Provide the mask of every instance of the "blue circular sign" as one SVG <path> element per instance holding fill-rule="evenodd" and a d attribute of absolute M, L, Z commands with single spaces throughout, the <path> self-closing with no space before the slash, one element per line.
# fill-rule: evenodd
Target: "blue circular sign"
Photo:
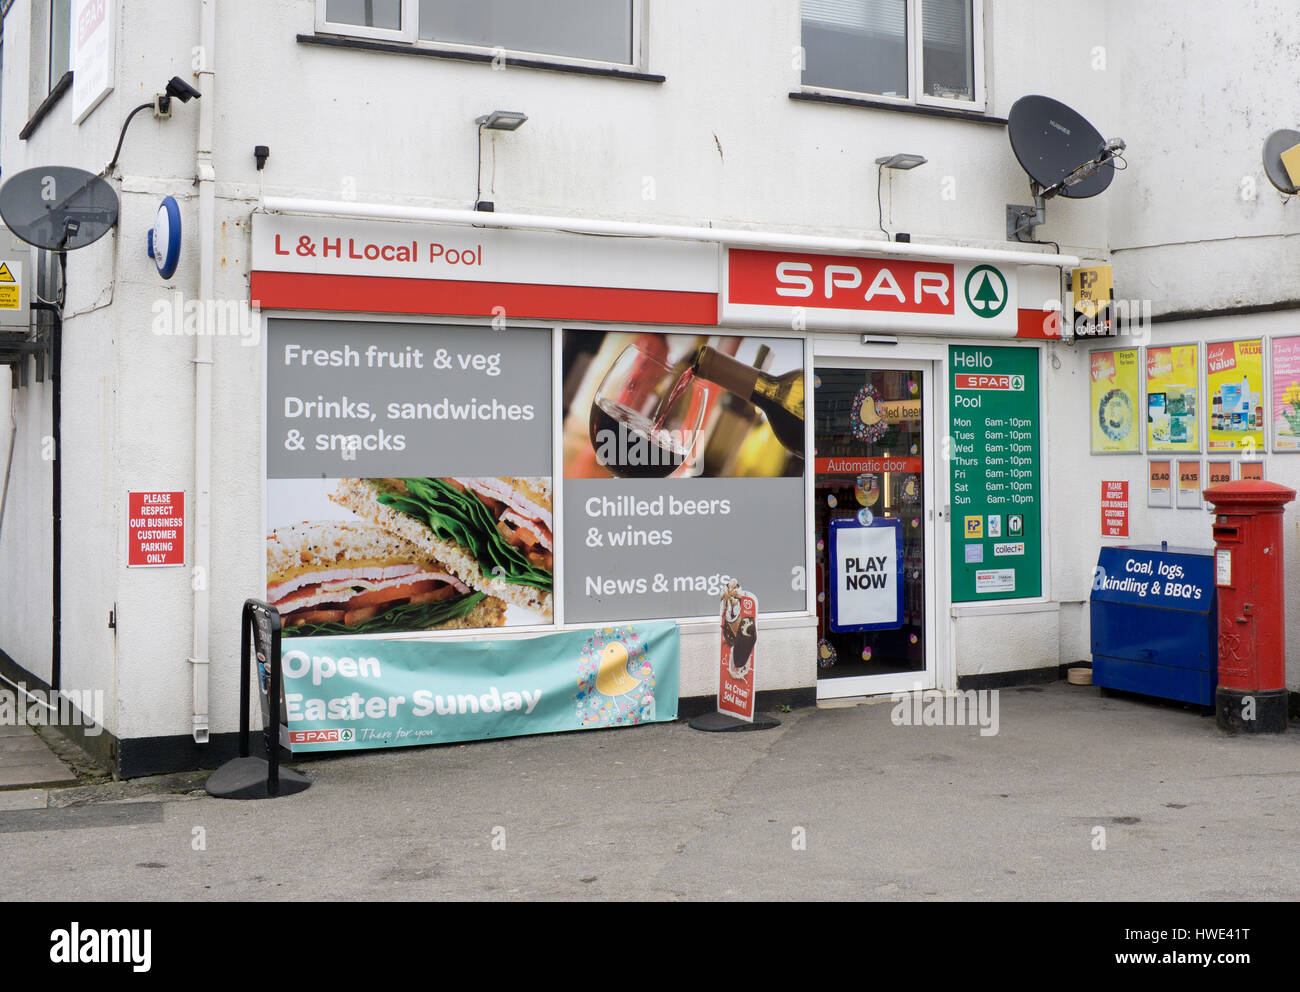
<path fill-rule="evenodd" d="M 160 205 L 153 229 L 149 232 L 148 253 L 154 260 L 159 273 L 165 279 L 170 279 L 176 272 L 180 258 L 182 225 L 179 204 L 173 196 L 166 196 Z"/>
<path fill-rule="evenodd" d="M 861 525 L 865 527 L 870 527 L 874 520 L 874 515 L 870 509 L 864 507 L 858 511 L 858 520 Z"/>

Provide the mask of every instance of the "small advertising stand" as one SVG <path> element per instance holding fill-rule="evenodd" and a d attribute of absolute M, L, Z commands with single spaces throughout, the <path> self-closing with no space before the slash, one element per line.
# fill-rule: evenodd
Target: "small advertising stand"
<path fill-rule="evenodd" d="M 214 797 L 243 800 L 273 798 L 305 791 L 311 783 L 305 776 L 279 766 L 279 732 L 282 677 L 281 660 L 281 621 L 278 611 L 261 601 L 249 598 L 243 607 L 241 635 L 240 724 L 240 757 L 225 763 L 209 777 L 205 786 L 208 793 Z M 265 688 L 269 704 L 266 739 L 269 760 L 250 756 L 249 736 L 250 676 L 250 644 L 255 648 L 259 683 Z"/>
<path fill-rule="evenodd" d="M 755 675 L 758 607 L 756 597 L 741 588 L 733 581 L 723 594 L 721 601 L 721 643 L 717 711 L 704 714 L 690 721 L 691 728 L 707 732 L 720 732 L 770 729 L 780 725 L 780 721 L 772 717 L 755 714 Z"/>

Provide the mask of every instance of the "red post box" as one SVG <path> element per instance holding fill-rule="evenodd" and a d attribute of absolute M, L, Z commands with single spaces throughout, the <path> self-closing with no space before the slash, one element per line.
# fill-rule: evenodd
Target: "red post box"
<path fill-rule="evenodd" d="M 1284 559 L 1282 508 L 1296 498 L 1296 490 L 1262 480 L 1239 480 L 1204 490 L 1204 498 L 1216 506 L 1213 528 L 1218 609 L 1218 685 L 1216 695 L 1216 723 L 1224 731 L 1253 733 L 1286 731 L 1288 716 L 1288 696 L 1285 679 Z"/>

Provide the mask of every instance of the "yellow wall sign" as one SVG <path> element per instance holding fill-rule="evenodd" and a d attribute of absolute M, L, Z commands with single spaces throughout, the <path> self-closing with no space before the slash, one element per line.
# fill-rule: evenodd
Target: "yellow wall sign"
<path fill-rule="evenodd" d="M 1072 273 L 1072 292 L 1076 312 L 1083 313 L 1090 317 L 1096 314 L 1098 306 L 1108 303 L 1113 295 L 1113 270 L 1110 265 L 1075 269 Z"/>
<path fill-rule="evenodd" d="M 1147 349 L 1146 376 L 1147 406 L 1147 451 L 1160 451 L 1200 452 L 1199 362 L 1197 344 Z"/>
<path fill-rule="evenodd" d="M 1090 356 L 1090 390 L 1091 450 L 1093 454 L 1114 453 L 1138 453 L 1140 440 L 1139 379 L 1139 356 L 1137 348 L 1113 351 L 1093 351 Z"/>
<path fill-rule="evenodd" d="M 22 273 L 17 262 L 0 261 L 0 310 L 21 310 L 21 290 L 18 276 Z"/>
<path fill-rule="evenodd" d="M 1264 451 L 1265 410 L 1263 388 L 1263 343 L 1260 339 L 1232 342 L 1211 342 L 1206 344 L 1209 424 L 1209 451 L 1242 450 Z"/>

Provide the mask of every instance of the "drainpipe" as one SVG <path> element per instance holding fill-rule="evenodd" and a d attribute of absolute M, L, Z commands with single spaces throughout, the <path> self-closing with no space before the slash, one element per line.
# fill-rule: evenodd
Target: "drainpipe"
<path fill-rule="evenodd" d="M 191 654 L 193 711 L 192 732 L 195 743 L 206 744 L 209 739 L 209 671 L 211 519 L 210 490 L 212 429 L 211 414 L 212 335 L 202 332 L 195 336 L 194 368 L 195 372 L 194 503 L 193 586 L 193 641 Z M 196 183 L 199 193 L 200 302 L 206 312 L 214 294 L 215 210 L 215 175 L 213 160 L 215 12 L 216 0 L 201 0 L 201 67 L 197 73 L 200 93 Z"/>

